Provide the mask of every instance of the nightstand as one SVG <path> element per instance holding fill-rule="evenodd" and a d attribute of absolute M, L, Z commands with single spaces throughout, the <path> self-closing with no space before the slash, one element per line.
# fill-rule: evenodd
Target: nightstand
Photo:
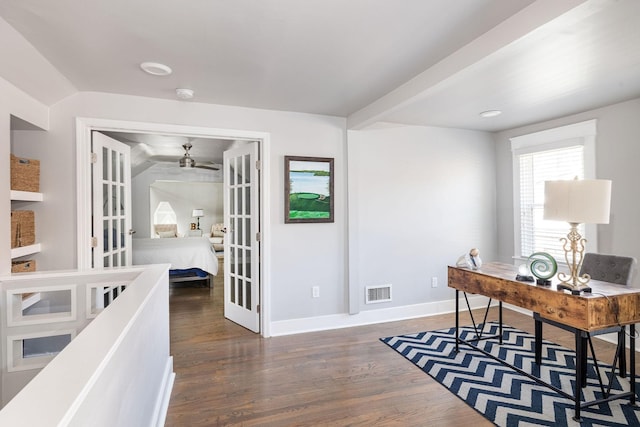
<path fill-rule="evenodd" d="M 188 236 L 191 237 L 201 237 L 202 235 L 202 231 L 201 229 L 197 229 L 195 230 L 189 230 L 188 232 Z"/>

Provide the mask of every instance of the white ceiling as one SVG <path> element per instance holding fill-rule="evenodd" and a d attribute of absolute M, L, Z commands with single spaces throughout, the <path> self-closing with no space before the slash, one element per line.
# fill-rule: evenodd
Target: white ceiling
<path fill-rule="evenodd" d="M 440 126 L 496 131 L 582 111 L 640 96 L 640 0 L 299 0 L 56 0 L 1 0 L 0 17 L 12 27 L 11 44 L 16 46 L 22 36 L 38 53 L 14 52 L 45 68 L 52 66 L 65 77 L 56 85 L 41 71 L 12 68 L 10 61 L 0 63 L 0 75 L 50 105 L 73 90 L 96 91 L 175 99 L 176 87 L 193 88 L 196 97 L 191 101 L 323 114 L 347 117 L 349 127 L 356 129 L 382 122 Z M 148 76 L 138 66 L 143 61 L 164 62 L 175 71 L 168 77 Z M 493 119 L 479 119 L 479 111 L 499 108 L 505 113 Z"/>

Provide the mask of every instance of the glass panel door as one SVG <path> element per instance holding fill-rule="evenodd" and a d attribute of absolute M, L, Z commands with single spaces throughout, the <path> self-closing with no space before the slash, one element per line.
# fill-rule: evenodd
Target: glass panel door
<path fill-rule="evenodd" d="M 225 317 L 255 332 L 260 332 L 259 309 L 258 244 L 257 236 L 259 224 L 258 216 L 253 213 L 258 212 L 258 172 L 256 166 L 258 155 L 258 143 L 253 143 L 238 149 L 230 150 L 224 153 L 224 215 L 227 232 L 225 239 Z"/>
<path fill-rule="evenodd" d="M 102 177 L 93 181 L 93 232 L 94 242 L 92 264 L 93 268 L 125 266 L 131 265 L 132 259 L 131 248 L 131 202 L 130 179 L 130 150 L 129 146 L 98 132 L 93 132 L 92 138 L 93 152 L 96 156 L 93 173 L 95 177 Z"/>

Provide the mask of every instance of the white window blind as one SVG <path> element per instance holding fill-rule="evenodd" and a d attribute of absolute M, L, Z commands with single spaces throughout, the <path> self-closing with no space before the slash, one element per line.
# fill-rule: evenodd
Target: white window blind
<path fill-rule="evenodd" d="M 556 221 L 547 221 L 543 220 L 544 196 L 544 182 L 554 180 L 568 180 L 576 177 L 580 179 L 584 179 L 584 149 L 582 145 L 568 147 L 523 154 L 519 156 L 520 179 L 520 257 L 526 257 L 535 252 L 547 252 L 560 261 L 564 260 L 564 252 L 559 238 L 565 236 L 568 231 L 568 224 Z M 580 233 L 584 235 L 584 225 L 579 225 Z"/>
<path fill-rule="evenodd" d="M 535 252 L 548 252 L 560 263 L 565 263 L 565 254 L 560 239 L 567 236 L 570 224 L 558 221 L 544 221 L 544 182 L 553 180 L 586 179 L 595 179 L 595 155 L 596 119 L 515 137 L 510 139 L 513 154 L 514 210 L 514 258 L 525 259 Z M 594 224 L 579 225 L 581 235 L 587 239 L 587 250 L 597 251 L 597 230 Z"/>

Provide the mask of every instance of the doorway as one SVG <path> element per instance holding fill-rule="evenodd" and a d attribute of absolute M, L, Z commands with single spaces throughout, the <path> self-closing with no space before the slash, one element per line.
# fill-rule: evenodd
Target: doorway
<path fill-rule="evenodd" d="M 269 294 L 270 286 L 268 262 L 268 253 L 265 249 L 268 241 L 269 207 L 269 184 L 270 179 L 268 166 L 269 150 L 269 135 L 265 133 L 246 131 L 226 130 L 185 126 L 168 125 L 93 119 L 77 119 L 77 146 L 78 208 L 78 269 L 84 269 L 91 268 L 89 260 L 91 235 L 91 168 L 89 163 L 80 161 L 80 159 L 90 159 L 91 133 L 97 131 L 108 133 L 121 132 L 154 135 L 169 135 L 196 138 L 218 139 L 228 141 L 251 142 L 256 144 L 261 166 L 257 172 L 257 194 L 259 194 L 259 218 L 256 226 L 261 238 L 257 245 L 257 251 L 260 255 L 257 264 L 257 275 L 260 279 L 258 300 L 260 304 L 259 332 L 263 336 L 269 336 L 269 323 L 265 320 L 269 318 Z"/>

